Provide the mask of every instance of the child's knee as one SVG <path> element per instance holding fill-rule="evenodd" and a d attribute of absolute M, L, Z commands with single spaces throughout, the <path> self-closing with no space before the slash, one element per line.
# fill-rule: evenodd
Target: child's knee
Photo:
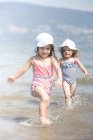
<path fill-rule="evenodd" d="M 42 100 L 48 103 L 50 101 L 50 97 L 47 95 L 48 96 L 44 96 Z"/>

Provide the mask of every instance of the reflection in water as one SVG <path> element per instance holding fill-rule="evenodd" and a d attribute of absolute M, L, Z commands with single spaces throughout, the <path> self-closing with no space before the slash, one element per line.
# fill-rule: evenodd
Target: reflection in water
<path fill-rule="evenodd" d="M 40 139 L 38 140 L 48 140 L 48 131 L 49 131 L 48 127 L 44 127 L 40 128 Z"/>

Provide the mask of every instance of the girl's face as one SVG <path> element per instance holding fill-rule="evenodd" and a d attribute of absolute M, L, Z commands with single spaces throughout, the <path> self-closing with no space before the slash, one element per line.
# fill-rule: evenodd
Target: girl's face
<path fill-rule="evenodd" d="M 43 47 L 39 47 L 38 49 L 38 53 L 41 57 L 45 59 L 46 58 L 50 55 L 51 51 L 51 45 L 47 45 Z"/>
<path fill-rule="evenodd" d="M 67 46 L 62 48 L 63 56 L 63 57 L 67 59 L 71 58 L 73 54 L 73 50 L 72 50 L 68 47 Z"/>

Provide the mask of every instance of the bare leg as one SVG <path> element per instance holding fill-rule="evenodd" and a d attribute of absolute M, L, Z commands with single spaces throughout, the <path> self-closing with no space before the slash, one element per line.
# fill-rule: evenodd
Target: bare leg
<path fill-rule="evenodd" d="M 76 90 L 76 81 L 75 83 L 71 85 L 71 99 L 74 95 Z"/>
<path fill-rule="evenodd" d="M 38 86 L 36 88 L 35 86 L 34 93 L 32 95 L 37 97 L 40 98 L 40 102 L 39 109 L 40 119 L 41 123 L 46 125 L 49 124 L 50 124 L 50 122 L 47 118 L 47 109 L 49 104 L 50 98 L 50 97 L 43 88 L 44 87 Z"/>
<path fill-rule="evenodd" d="M 72 104 L 71 92 L 70 89 L 71 91 L 70 87 L 71 88 L 69 84 L 65 81 L 63 82 L 63 86 L 65 97 L 65 101 L 68 107 L 71 108 Z"/>

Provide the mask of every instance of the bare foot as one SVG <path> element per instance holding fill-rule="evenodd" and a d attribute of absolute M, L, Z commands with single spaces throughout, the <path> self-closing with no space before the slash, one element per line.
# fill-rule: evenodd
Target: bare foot
<path fill-rule="evenodd" d="M 72 110 L 73 108 L 73 106 L 72 105 L 68 105 L 67 108 L 67 110 Z"/>
<path fill-rule="evenodd" d="M 48 119 L 44 118 L 40 118 L 41 124 L 42 125 L 46 126 L 51 124 L 52 122 Z"/>
<path fill-rule="evenodd" d="M 52 120 L 51 122 L 48 118 L 47 121 L 48 126 L 49 125 L 52 124 Z"/>

